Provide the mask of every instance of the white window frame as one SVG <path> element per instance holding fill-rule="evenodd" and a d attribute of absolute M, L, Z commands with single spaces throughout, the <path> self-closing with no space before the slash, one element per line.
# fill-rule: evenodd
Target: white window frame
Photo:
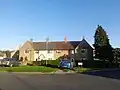
<path fill-rule="evenodd" d="M 61 53 L 61 50 L 56 50 L 56 53 Z"/>
<path fill-rule="evenodd" d="M 71 54 L 74 54 L 74 50 L 71 50 Z"/>
<path fill-rule="evenodd" d="M 35 53 L 39 54 L 39 51 L 35 51 Z"/>
<path fill-rule="evenodd" d="M 79 51 L 84 54 L 85 52 L 86 54 L 87 53 L 87 49 L 82 49 Z M 81 51 L 85 50 L 84 51 L 84 53 Z"/>
<path fill-rule="evenodd" d="M 52 50 L 47 50 L 48 55 L 49 54 L 52 53 Z"/>

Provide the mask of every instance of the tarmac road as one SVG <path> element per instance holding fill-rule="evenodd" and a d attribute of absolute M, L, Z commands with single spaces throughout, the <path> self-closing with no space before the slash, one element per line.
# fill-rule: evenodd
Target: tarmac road
<path fill-rule="evenodd" d="M 77 74 L 58 74 L 54 75 L 42 74 L 31 74 L 15 73 L 5 73 L 1 72 L 0 75 L 0 89 L 3 90 L 120 90 L 120 80 L 113 79 L 107 78 L 96 76 L 89 75 Z"/>

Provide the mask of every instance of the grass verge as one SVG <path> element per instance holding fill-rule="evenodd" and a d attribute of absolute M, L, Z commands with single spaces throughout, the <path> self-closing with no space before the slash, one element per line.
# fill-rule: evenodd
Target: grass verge
<path fill-rule="evenodd" d="M 21 66 L 17 67 L 1 67 L 0 70 L 1 72 L 5 72 L 3 71 L 8 72 L 54 72 L 58 69 L 57 68 L 53 68 L 42 66 Z"/>

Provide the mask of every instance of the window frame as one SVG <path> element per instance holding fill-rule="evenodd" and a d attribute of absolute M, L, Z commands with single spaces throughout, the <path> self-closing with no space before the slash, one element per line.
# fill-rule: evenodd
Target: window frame
<path fill-rule="evenodd" d="M 27 50 L 24 50 L 24 53 L 27 54 L 29 53 L 29 50 L 25 49 Z"/>
<path fill-rule="evenodd" d="M 61 53 L 61 50 L 56 50 L 56 53 Z"/>
<path fill-rule="evenodd" d="M 52 53 L 52 50 L 47 50 L 48 55 L 49 54 Z"/>

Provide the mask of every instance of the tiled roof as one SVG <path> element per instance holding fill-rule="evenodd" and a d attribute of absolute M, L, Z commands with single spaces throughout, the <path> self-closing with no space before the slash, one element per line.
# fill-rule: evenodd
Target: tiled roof
<path fill-rule="evenodd" d="M 83 41 L 69 41 L 70 44 L 75 48 Z"/>
<path fill-rule="evenodd" d="M 74 49 L 74 48 L 70 43 L 66 43 L 61 41 L 62 42 L 49 42 L 48 45 L 48 49 L 53 49 L 62 50 Z M 36 50 L 43 50 L 47 49 L 46 47 L 46 45 L 47 47 L 46 42 L 33 42 L 33 48 Z"/>
<path fill-rule="evenodd" d="M 86 43 L 84 45 L 86 46 L 90 46 L 84 39 L 81 41 L 71 41 L 63 42 L 65 41 L 57 42 L 49 42 L 48 45 L 45 43 L 47 42 L 33 42 L 33 49 L 38 50 L 52 49 L 52 50 L 56 49 L 54 50 L 65 50 L 74 49 L 79 45 L 83 45 L 83 43 Z M 46 47 L 47 45 L 49 47 Z"/>

